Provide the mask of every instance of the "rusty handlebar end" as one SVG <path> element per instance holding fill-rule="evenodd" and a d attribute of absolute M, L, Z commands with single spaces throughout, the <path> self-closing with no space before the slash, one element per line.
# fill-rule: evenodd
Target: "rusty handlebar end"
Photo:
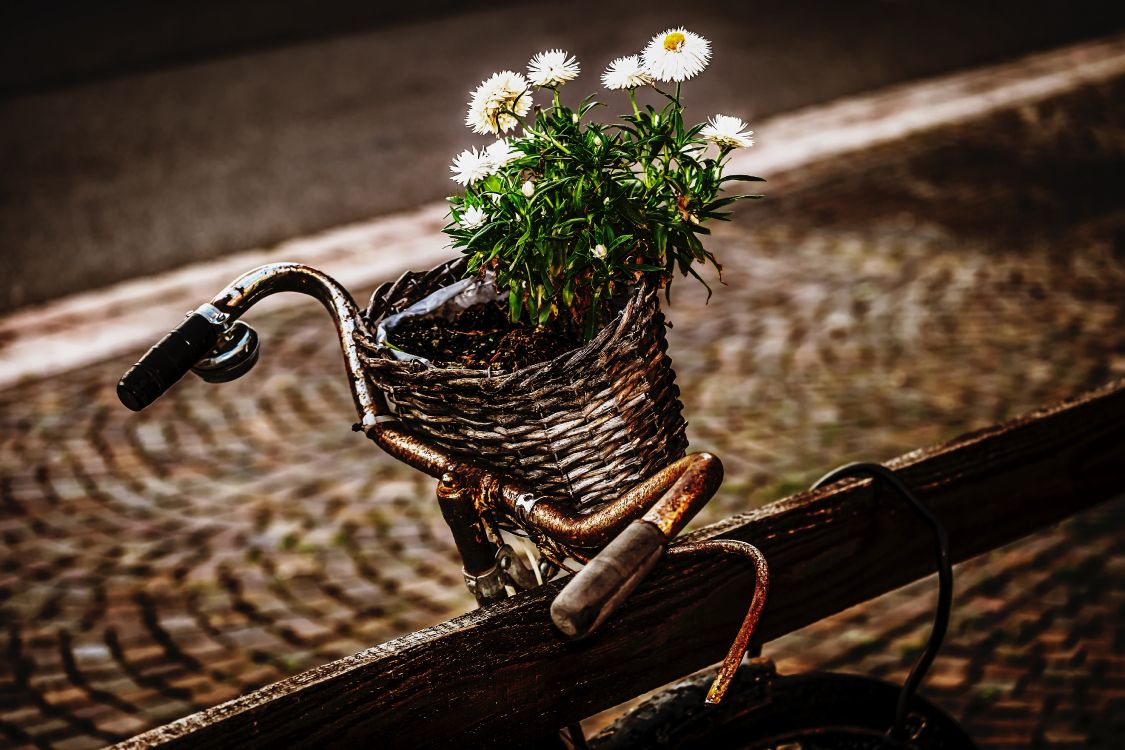
<path fill-rule="evenodd" d="M 572 639 L 582 638 L 592 633 L 634 589 L 663 554 L 667 545 L 667 539 L 655 525 L 642 519 L 631 523 L 568 582 L 552 603 L 550 611 L 553 622 L 564 633 Z"/>

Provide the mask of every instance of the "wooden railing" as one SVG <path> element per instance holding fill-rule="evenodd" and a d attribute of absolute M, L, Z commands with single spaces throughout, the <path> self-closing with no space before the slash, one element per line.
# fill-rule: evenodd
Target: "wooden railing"
<path fill-rule="evenodd" d="M 738 626 L 751 593 L 752 575 L 747 565 L 729 557 L 690 561 L 667 559 L 592 639 L 570 643 L 550 623 L 548 608 L 559 582 L 298 675 L 135 737 L 118 747 L 499 747 L 515 745 L 609 707 L 719 660 Z M 955 560 L 963 560 L 1004 544 L 1125 491 L 1125 381 L 1119 381 L 1075 399 L 888 462 L 944 523 Z M 700 530 L 692 538 L 725 537 L 753 541 L 770 561 L 773 582 L 757 638 L 766 642 L 933 572 L 930 534 L 899 500 L 864 480 L 843 482 L 812 492 L 806 492 Z"/>

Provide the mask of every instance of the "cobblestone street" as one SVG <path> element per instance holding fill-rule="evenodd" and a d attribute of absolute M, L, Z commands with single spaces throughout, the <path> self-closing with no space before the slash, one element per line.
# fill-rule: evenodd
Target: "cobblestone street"
<path fill-rule="evenodd" d="M 113 386 L 135 356 L 0 390 L 0 613 L 6 657 L 0 659 L 0 745 L 85 749 L 104 745 L 298 672 L 459 614 L 474 605 L 461 582 L 458 557 L 432 495 L 432 482 L 382 454 L 350 428 L 354 416 L 329 319 L 310 301 L 283 311 L 249 316 L 262 335 L 263 361 L 249 377 L 219 387 L 190 378 L 138 416 L 118 405 Z M 675 289 L 670 338 L 693 449 L 715 451 L 726 464 L 726 482 L 694 527 L 788 496 L 845 460 L 883 460 L 1125 376 L 1125 81 L 1120 80 L 839 159 L 766 185 L 767 200 L 744 204 L 734 225 L 717 230 L 710 247 L 725 264 L 724 279 L 709 303 L 685 282 Z M 954 625 L 923 693 L 957 716 L 983 748 L 1121 746 L 1125 741 L 1125 501 L 1117 500 L 959 568 Z M 823 667 L 901 679 L 923 643 L 933 604 L 932 580 L 881 597 L 767 646 L 782 672 Z"/>

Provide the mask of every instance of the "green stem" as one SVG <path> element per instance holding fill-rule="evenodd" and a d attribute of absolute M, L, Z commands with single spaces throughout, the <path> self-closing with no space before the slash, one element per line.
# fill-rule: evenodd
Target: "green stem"
<path fill-rule="evenodd" d="M 728 156 L 732 153 L 733 149 L 728 146 L 722 146 L 718 157 L 716 161 L 717 170 L 721 176 L 722 172 L 725 167 L 725 162 Z"/>
<path fill-rule="evenodd" d="M 525 125 L 525 132 L 537 137 L 541 137 L 546 139 L 567 155 L 571 155 L 571 152 L 546 131 L 538 131 Z"/>
<path fill-rule="evenodd" d="M 627 90 L 629 99 L 632 105 L 632 108 L 635 116 L 639 116 L 639 109 L 636 101 L 635 94 L 635 90 L 631 88 Z"/>
<path fill-rule="evenodd" d="M 506 109 L 500 109 L 498 113 L 496 120 L 493 124 L 497 126 L 496 136 L 499 138 L 504 138 L 503 132 L 499 128 L 499 118 L 501 114 L 508 114 L 522 124 L 525 129 L 527 129 L 527 120 L 519 115 L 514 110 Z M 525 95 L 531 95 L 526 89 L 523 95 L 522 93 L 520 98 Z"/>

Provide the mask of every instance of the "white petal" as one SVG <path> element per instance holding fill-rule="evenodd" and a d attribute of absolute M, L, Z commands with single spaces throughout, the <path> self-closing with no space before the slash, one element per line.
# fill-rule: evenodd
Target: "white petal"
<path fill-rule="evenodd" d="M 638 55 L 631 55 L 619 58 L 611 62 L 602 76 L 602 82 L 604 87 L 611 90 L 630 89 L 648 85 L 653 80 L 644 69 Z"/>
<path fill-rule="evenodd" d="M 690 79 L 704 70 L 711 56 L 710 41 L 682 27 L 668 30 L 653 37 L 642 53 L 642 60 L 645 71 L 657 80 L 667 82 L 679 82 Z"/>
<path fill-rule="evenodd" d="M 463 212 L 459 224 L 465 229 L 472 230 L 477 229 L 483 225 L 488 218 L 487 214 L 480 208 L 475 206 L 471 206 Z"/>
<path fill-rule="evenodd" d="M 719 114 L 709 118 L 708 124 L 700 132 L 700 136 L 716 145 L 726 148 L 744 148 L 752 146 L 754 142 L 752 138 L 753 131 L 746 130 L 746 125 L 740 118 Z"/>
<path fill-rule="evenodd" d="M 485 152 L 479 152 L 475 148 L 465 150 L 455 157 L 450 167 L 451 172 L 453 172 L 452 180 L 462 185 L 469 185 L 492 174 L 495 170 L 494 165 Z"/>
<path fill-rule="evenodd" d="M 495 134 L 512 130 L 519 122 L 518 118 L 524 116 L 532 106 L 531 97 L 528 91 L 529 85 L 527 79 L 520 74 L 509 71 L 502 71 L 485 80 L 472 93 L 466 118 L 466 124 L 476 132 L 482 134 Z"/>
<path fill-rule="evenodd" d="M 522 155 L 520 151 L 512 146 L 511 142 L 507 139 L 499 139 L 487 147 L 485 152 L 495 168 L 499 169 L 504 167 Z"/>
<path fill-rule="evenodd" d="M 580 71 L 580 67 L 575 58 L 562 50 L 556 49 L 538 53 L 528 62 L 529 79 L 532 84 L 541 87 L 554 87 L 576 78 Z"/>

